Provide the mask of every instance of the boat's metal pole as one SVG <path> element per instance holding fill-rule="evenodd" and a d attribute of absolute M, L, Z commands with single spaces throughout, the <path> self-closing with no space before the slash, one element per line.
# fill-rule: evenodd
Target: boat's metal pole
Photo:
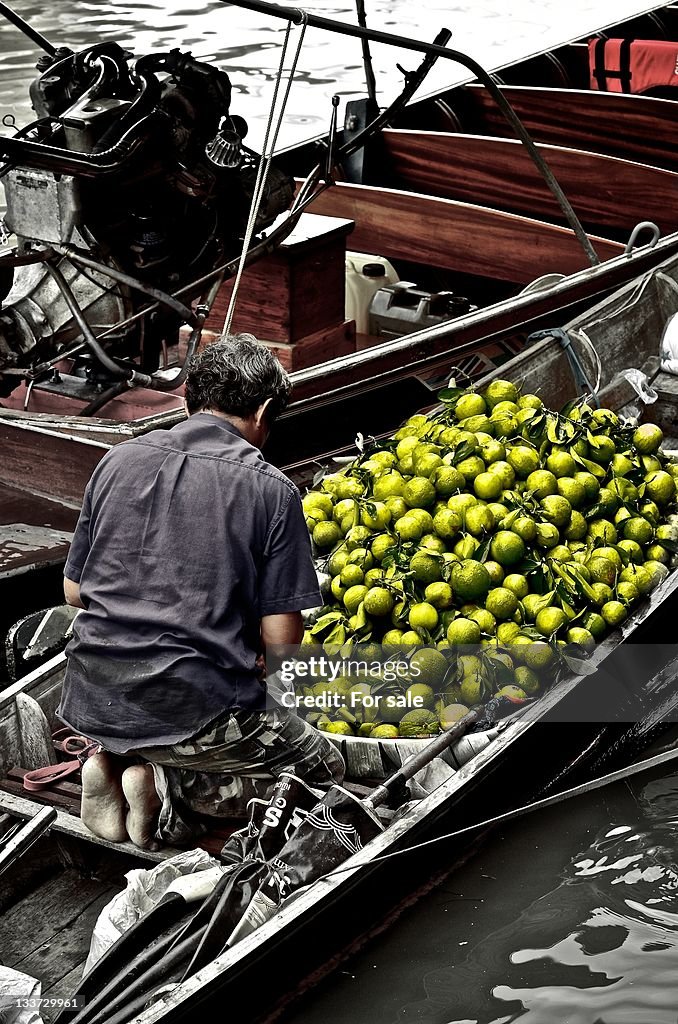
<path fill-rule="evenodd" d="M 44 807 L 24 825 L 12 834 L 0 852 L 0 874 L 8 868 L 34 844 L 37 840 L 53 823 L 57 817 L 57 810 L 53 807 Z"/>
<path fill-rule="evenodd" d="M 390 792 L 412 777 L 435 758 L 450 748 L 452 744 L 462 737 L 466 731 L 478 722 L 485 710 L 482 706 L 467 713 L 457 722 L 448 729 L 423 746 L 421 750 L 407 759 L 396 772 L 389 777 L 368 796 L 363 802 L 367 807 L 374 808 L 383 803 L 389 796 Z"/>
<path fill-rule="evenodd" d="M 363 60 L 366 82 L 367 93 L 371 105 L 377 106 L 377 98 L 376 83 L 369 44 L 369 39 L 364 37 L 361 41 Z M 367 29 L 366 13 L 364 0 L 357 0 L 356 4 L 358 21 L 360 27 Z"/>
<path fill-rule="evenodd" d="M 521 141 L 527 149 L 531 158 L 557 201 L 564 215 L 592 265 L 597 265 L 601 262 L 570 203 L 545 160 L 510 104 L 492 78 L 474 59 L 459 51 L 394 34 L 341 23 L 297 9 L 284 8 L 264 0 L 219 0 L 234 6 L 290 21 L 298 25 L 302 23 L 334 33 L 416 51 L 454 61 L 463 65 L 486 87 Z"/>
<path fill-rule="evenodd" d="M 28 37 L 52 57 L 56 56 L 56 48 L 39 32 L 35 29 L 24 19 L 3 2 L 0 2 L 0 14 L 22 31 Z"/>

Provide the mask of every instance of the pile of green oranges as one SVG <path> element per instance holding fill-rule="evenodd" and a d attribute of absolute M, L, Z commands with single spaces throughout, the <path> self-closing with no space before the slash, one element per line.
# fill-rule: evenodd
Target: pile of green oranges
<path fill-rule="evenodd" d="M 540 672 L 558 660 L 559 648 L 573 643 L 589 652 L 608 630 L 621 624 L 635 604 L 664 578 L 678 545 L 678 515 L 674 515 L 678 466 L 661 453 L 662 431 L 654 424 L 624 425 L 613 411 L 594 407 L 579 399 L 558 413 L 546 409 L 536 394 L 522 394 L 512 381 L 497 379 L 482 392 L 449 388 L 439 394 L 441 406 L 428 415 L 414 415 L 389 439 L 371 443 L 342 471 L 328 475 L 303 497 L 303 507 L 319 566 L 329 574 L 332 599 L 303 640 L 333 653 L 403 651 L 426 664 L 399 685 L 402 694 L 419 685 L 426 706 L 388 721 L 366 714 L 316 714 L 315 724 L 332 732 L 385 736 L 431 734 L 498 692 L 521 700 L 540 691 Z M 373 679 L 343 679 L 346 695 L 356 686 L 375 690 Z M 320 679 L 307 692 L 319 694 L 330 685 Z"/>

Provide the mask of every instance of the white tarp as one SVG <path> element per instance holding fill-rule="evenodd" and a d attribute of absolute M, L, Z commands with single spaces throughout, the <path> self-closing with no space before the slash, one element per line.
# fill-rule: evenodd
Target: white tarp
<path fill-rule="evenodd" d="M 0 1024 L 42 1024 L 42 1018 L 39 1010 L 41 991 L 41 984 L 38 980 L 11 968 L 0 965 Z"/>
<path fill-rule="evenodd" d="M 150 869 L 135 869 L 126 874 L 127 886 L 110 901 L 101 911 L 93 931 L 89 953 L 84 972 L 88 971 L 115 941 L 144 915 L 156 905 L 174 880 L 181 876 L 220 866 L 219 862 L 201 848 L 184 851 Z"/>

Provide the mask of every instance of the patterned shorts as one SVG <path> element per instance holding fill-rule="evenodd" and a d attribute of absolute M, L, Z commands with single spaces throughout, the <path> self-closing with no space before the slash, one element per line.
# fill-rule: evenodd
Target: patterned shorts
<path fill-rule="evenodd" d="M 156 838 L 175 845 L 188 841 L 206 830 L 196 815 L 238 819 L 247 817 L 247 804 L 252 797 L 266 798 L 281 771 L 292 771 L 312 787 L 322 791 L 343 780 L 344 764 L 341 755 L 326 737 L 296 715 L 281 707 L 258 713 L 239 709 L 226 712 L 213 721 L 198 735 L 178 744 L 144 748 L 129 752 L 151 763 L 154 770 L 156 788 L 162 804 Z"/>

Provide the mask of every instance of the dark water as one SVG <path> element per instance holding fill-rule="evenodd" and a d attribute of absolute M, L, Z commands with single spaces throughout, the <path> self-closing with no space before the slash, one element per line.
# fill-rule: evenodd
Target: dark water
<path fill-rule="evenodd" d="M 403 914 L 395 926 L 367 946 L 306 997 L 287 1019 L 297 1024 L 507 1024 L 673 1024 L 678 1020 L 678 771 L 648 774 L 524 819 L 496 834 L 471 863 L 449 877 L 446 883 Z"/>

